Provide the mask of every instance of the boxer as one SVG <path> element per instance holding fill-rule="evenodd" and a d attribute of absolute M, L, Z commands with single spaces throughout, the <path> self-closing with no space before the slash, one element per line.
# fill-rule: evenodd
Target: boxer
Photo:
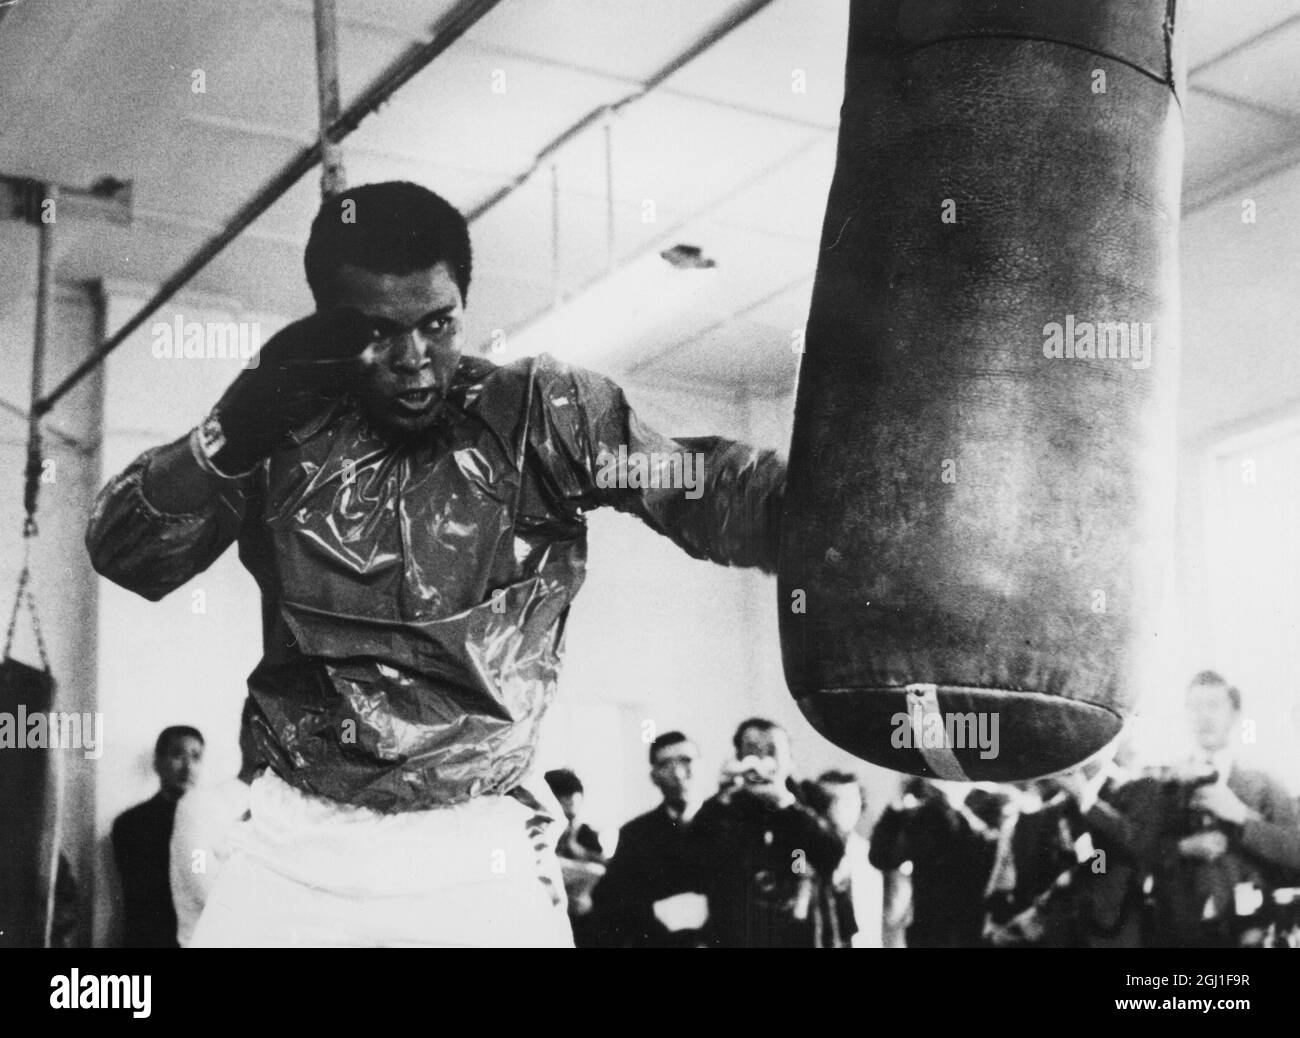
<path fill-rule="evenodd" d="M 304 263 L 317 311 L 276 334 L 194 430 L 174 443 L 146 451 L 99 494 L 86 540 L 97 572 L 153 601 L 205 570 L 234 542 L 263 597 L 263 657 L 248 679 L 254 735 L 270 767 L 251 790 L 251 815 L 198 923 L 191 946 L 325 945 L 571 945 L 553 851 L 554 805 L 530 778 L 540 723 L 556 689 L 566 616 L 585 575 L 586 511 L 605 505 L 635 515 L 692 556 L 774 572 L 785 468 L 775 454 L 719 438 L 668 439 L 642 425 L 613 381 L 542 355 L 501 366 L 461 352 L 472 255 L 466 221 L 446 200 L 412 183 L 381 183 L 356 188 L 325 201 L 312 226 Z M 610 458 L 648 459 L 666 469 L 656 480 L 596 478 Z M 698 456 L 697 487 L 680 486 L 686 455 Z"/>

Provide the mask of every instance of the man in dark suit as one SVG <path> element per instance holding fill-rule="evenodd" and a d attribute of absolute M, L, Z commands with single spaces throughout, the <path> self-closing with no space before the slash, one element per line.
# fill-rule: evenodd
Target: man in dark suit
<path fill-rule="evenodd" d="M 1186 709 L 1197 750 L 1190 761 L 1145 775 L 1117 792 L 1114 803 L 1083 804 L 1090 824 L 1132 855 L 1153 880 L 1153 914 L 1146 944 L 1163 947 L 1224 947 L 1238 944 L 1234 891 L 1239 884 L 1251 884 L 1264 890 L 1293 883 L 1300 868 L 1300 816 L 1284 784 L 1263 770 L 1245 767 L 1234 760 L 1234 747 L 1241 720 L 1241 694 L 1219 675 L 1208 670 L 1196 676 L 1187 690 Z"/>
<path fill-rule="evenodd" d="M 1138 774 L 1119 762 L 1121 754 L 1127 761 L 1132 751 L 1125 743 L 1114 757 L 1103 758 L 1056 778 L 1055 782 L 1073 799 L 1080 824 L 1088 832 L 1092 851 L 1074 873 L 1077 915 L 1089 948 L 1140 948 L 1143 944 L 1143 884 L 1147 873 L 1132 852 L 1130 837 L 1115 831 L 1115 819 L 1131 810 Z"/>
<path fill-rule="evenodd" d="M 994 863 L 1004 803 L 985 791 L 948 784 L 944 787 L 917 778 L 907 784 L 900 804 L 888 806 L 875 826 L 870 845 L 870 864 L 884 872 L 901 868 L 907 862 L 911 862 L 912 920 L 906 931 L 907 947 L 979 947 L 984 919 L 984 895 Z"/>
<path fill-rule="evenodd" d="M 845 839 L 803 799 L 807 791 L 792 779 L 792 754 L 788 732 L 771 720 L 755 717 L 742 722 L 733 736 L 735 759 L 726 765 L 722 789 L 702 806 L 692 825 L 692 836 L 705 867 L 705 894 L 708 900 L 710 945 L 720 947 L 843 947 L 852 934 L 838 933 L 835 920 L 826 918 L 824 886 L 831 881 L 845 854 Z"/>
<path fill-rule="evenodd" d="M 203 735 L 190 726 L 175 726 L 164 729 L 155 744 L 154 767 L 160 779 L 160 789 L 152 798 L 125 811 L 115 821 L 112 830 L 113 852 L 120 876 L 124 903 L 124 947 L 178 947 L 177 920 L 170 890 L 170 846 L 177 801 L 197 780 L 204 749 Z"/>
<path fill-rule="evenodd" d="M 690 947 L 703 945 L 701 930 L 703 907 L 701 867 L 688 831 L 699 804 L 695 782 L 696 746 L 680 731 L 671 731 L 656 738 L 649 748 L 650 778 L 664 798 L 659 806 L 622 826 L 615 854 L 593 895 L 597 928 L 602 945 L 614 947 Z"/>

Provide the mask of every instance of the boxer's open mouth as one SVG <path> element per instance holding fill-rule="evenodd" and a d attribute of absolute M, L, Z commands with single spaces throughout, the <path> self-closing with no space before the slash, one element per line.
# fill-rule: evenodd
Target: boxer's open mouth
<path fill-rule="evenodd" d="M 395 405 L 399 411 L 414 415 L 422 414 L 428 411 L 438 401 L 438 392 L 433 388 L 411 390 L 397 394 L 392 398 Z"/>

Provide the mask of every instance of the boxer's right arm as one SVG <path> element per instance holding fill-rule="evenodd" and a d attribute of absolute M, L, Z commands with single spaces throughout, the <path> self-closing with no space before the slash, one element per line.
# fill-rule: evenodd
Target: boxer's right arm
<path fill-rule="evenodd" d="M 349 311 L 312 314 L 279 330 L 231 385 L 201 425 L 181 440 L 146 452 L 100 492 L 85 539 L 96 572 L 154 602 L 207 568 L 236 539 L 248 509 L 248 492 L 261 473 L 263 461 L 297 428 L 345 390 L 369 331 L 364 315 Z"/>
<path fill-rule="evenodd" d="M 195 456 L 188 437 L 158 449 L 145 467 L 142 476 L 142 491 L 147 501 L 161 512 L 176 515 L 190 514 L 209 506 L 219 494 L 223 481 L 214 473 L 202 467 Z"/>
<path fill-rule="evenodd" d="M 109 580 L 154 602 L 207 568 L 235 541 L 247 511 L 250 477 L 223 479 L 202 468 L 192 453 L 188 435 L 173 444 L 148 450 L 99 492 L 85 537 L 94 570 Z"/>

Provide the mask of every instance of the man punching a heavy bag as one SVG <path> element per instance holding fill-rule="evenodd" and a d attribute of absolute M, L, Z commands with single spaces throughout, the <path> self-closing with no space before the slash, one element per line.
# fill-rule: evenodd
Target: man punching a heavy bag
<path fill-rule="evenodd" d="M 853 0 L 837 167 L 828 204 L 796 406 L 779 581 L 787 685 L 808 717 L 827 738 L 877 765 L 949 779 L 1022 780 L 1064 769 L 1091 755 L 1117 734 L 1149 667 L 1165 555 L 1172 535 L 1172 397 L 1176 387 L 1176 235 L 1182 151 L 1177 0 Z"/>
<path fill-rule="evenodd" d="M 146 452 L 104 488 L 86 536 L 96 571 L 153 601 L 205 570 L 234 543 L 262 593 L 263 658 L 248 680 L 255 740 L 270 769 L 250 787 L 250 815 L 209 896 L 189 947 L 289 945 L 573 945 L 554 853 L 559 806 L 530 775 L 542 718 L 555 694 L 568 611 L 586 573 L 586 509 L 607 506 L 635 515 L 696 558 L 774 571 L 784 464 L 772 453 L 718 438 L 669 440 L 642 425 L 612 381 L 543 356 L 502 366 L 460 352 L 472 257 L 466 219 L 442 198 L 412 183 L 358 186 L 324 203 L 312 227 L 304 263 L 318 311 L 278 332 L 190 435 Z"/>

